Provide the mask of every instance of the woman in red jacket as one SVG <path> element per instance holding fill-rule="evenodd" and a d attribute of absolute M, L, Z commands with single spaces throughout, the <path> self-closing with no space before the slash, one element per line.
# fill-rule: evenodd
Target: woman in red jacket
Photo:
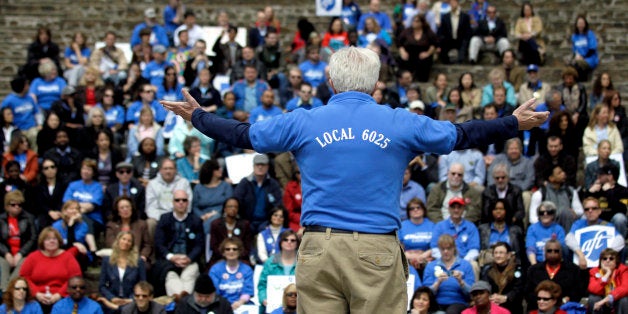
<path fill-rule="evenodd" d="M 3 169 L 7 163 L 12 160 L 17 160 L 20 164 L 20 178 L 26 182 L 32 184 L 34 184 L 36 180 L 38 172 L 38 156 L 34 151 L 30 149 L 30 145 L 26 136 L 20 132 L 16 132 L 12 134 L 9 146 L 9 151 L 4 153 L 2 163 Z M 5 173 L 5 178 L 9 175 Z"/>
<path fill-rule="evenodd" d="M 628 313 L 628 275 L 628 267 L 622 264 L 619 259 L 619 253 L 607 247 L 600 255 L 598 267 L 593 268 L 589 270 L 590 276 L 588 290 L 590 294 L 588 307 L 596 313 L 624 313 Z"/>
<path fill-rule="evenodd" d="M 301 227 L 300 221 L 302 201 L 301 178 L 300 171 L 297 166 L 293 174 L 293 179 L 286 184 L 283 197 L 283 201 L 284 205 L 288 212 L 289 228 L 298 233 Z"/>

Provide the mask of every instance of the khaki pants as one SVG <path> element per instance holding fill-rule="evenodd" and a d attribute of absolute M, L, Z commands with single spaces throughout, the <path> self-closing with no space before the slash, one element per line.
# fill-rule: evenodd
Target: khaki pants
<path fill-rule="evenodd" d="M 396 314 L 406 313 L 407 301 L 406 279 L 407 275 L 407 262 L 396 235 L 388 235 L 334 233 L 328 227 L 327 232 L 305 232 L 299 250 L 296 271 L 296 283 L 298 292 L 298 313 L 379 313 Z"/>

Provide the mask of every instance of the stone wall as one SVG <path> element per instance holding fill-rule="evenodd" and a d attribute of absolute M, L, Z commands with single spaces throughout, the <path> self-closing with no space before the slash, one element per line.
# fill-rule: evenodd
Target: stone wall
<path fill-rule="evenodd" d="M 167 1 L 143 0 L 57 0 L 0 0 L 0 85 L 0 96 L 9 92 L 8 82 L 26 58 L 26 48 L 32 40 L 39 25 L 47 25 L 52 29 L 54 41 L 63 47 L 68 44 L 72 33 L 79 30 L 86 33 L 91 44 L 100 39 L 106 30 L 114 30 L 120 35 L 120 41 L 128 41 L 133 26 L 142 20 L 143 10 L 151 6 L 158 8 L 159 17 Z M 542 72 L 548 82 L 556 81 L 561 68 L 562 57 L 570 52 L 570 43 L 569 39 L 575 18 L 579 14 L 586 13 L 589 23 L 598 36 L 601 62 L 600 70 L 609 71 L 616 86 L 627 93 L 628 88 L 628 66 L 625 62 L 628 56 L 628 0 L 534 0 L 535 11 L 544 21 L 546 40 L 548 44 L 548 61 Z M 306 16 L 322 31 L 326 30 L 328 18 L 315 17 L 314 0 L 279 0 L 260 2 L 245 0 L 187 0 L 186 5 L 196 11 L 198 24 L 209 25 L 214 24 L 218 9 L 224 9 L 229 13 L 232 22 L 241 26 L 249 25 L 254 21 L 256 9 L 271 2 L 282 23 L 282 41 L 289 45 L 299 16 Z M 508 21 L 511 30 L 519 14 L 521 0 L 491 1 L 497 3 L 500 16 Z M 435 70 L 445 71 L 455 78 L 463 71 L 471 70 L 483 82 L 487 72 L 486 67 L 459 66 L 449 67 L 437 66 Z M 398 1 L 382 0 L 383 8 L 390 13 Z M 359 0 L 362 11 L 368 10 L 367 0 Z M 470 8 L 470 0 L 461 2 L 464 8 Z"/>

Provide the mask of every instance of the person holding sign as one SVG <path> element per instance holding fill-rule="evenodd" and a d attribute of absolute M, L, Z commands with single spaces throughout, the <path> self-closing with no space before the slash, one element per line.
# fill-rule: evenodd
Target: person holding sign
<path fill-rule="evenodd" d="M 408 163 L 422 151 L 446 154 L 453 150 L 479 146 L 517 136 L 517 131 L 539 126 L 548 118 L 548 112 L 536 112 L 532 111 L 533 99 L 522 105 L 511 116 L 488 121 L 471 121 L 460 124 L 434 120 L 410 112 L 377 105 L 370 94 L 375 88 L 380 68 L 379 56 L 368 49 L 349 47 L 335 52 L 330 59 L 330 82 L 335 94 L 325 106 L 311 110 L 298 110 L 253 124 L 224 119 L 203 111 L 195 100 L 184 91 L 186 102 L 161 101 L 165 108 L 188 120 L 203 133 L 219 141 L 261 152 L 292 151 L 301 170 L 303 195 L 302 224 L 306 228 L 297 266 L 298 313 L 347 312 L 405 312 L 407 304 L 406 278 L 407 266 L 397 235 L 400 224 L 398 205 L 403 173 Z M 369 176 L 364 176 L 364 169 L 369 169 Z M 345 193 L 338 193 L 341 186 Z"/>

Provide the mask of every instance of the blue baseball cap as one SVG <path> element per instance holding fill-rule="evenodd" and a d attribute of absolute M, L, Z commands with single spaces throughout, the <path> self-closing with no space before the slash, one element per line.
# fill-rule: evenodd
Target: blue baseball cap
<path fill-rule="evenodd" d="M 534 64 L 529 64 L 531 65 L 528 65 L 526 73 L 527 72 L 532 72 L 530 71 L 538 72 L 539 70 L 538 66 Z"/>

